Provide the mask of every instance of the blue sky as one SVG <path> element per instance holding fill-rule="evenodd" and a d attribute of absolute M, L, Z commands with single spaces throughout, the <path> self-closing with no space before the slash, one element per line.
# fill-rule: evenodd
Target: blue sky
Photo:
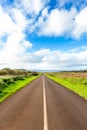
<path fill-rule="evenodd" d="M 20 0 L 2 0 L 4 1 L 0 1 L 0 68 L 8 67 L 13 68 L 21 68 L 37 70 L 74 70 L 87 69 L 87 0 L 83 1 L 84 0 L 75 1 L 77 0 Z"/>

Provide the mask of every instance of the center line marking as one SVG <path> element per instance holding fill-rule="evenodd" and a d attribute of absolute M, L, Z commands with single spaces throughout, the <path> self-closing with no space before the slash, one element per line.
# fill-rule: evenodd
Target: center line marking
<path fill-rule="evenodd" d="M 48 130 L 48 125 L 47 116 L 47 112 L 46 99 L 46 95 L 45 84 L 44 75 L 43 78 L 43 103 L 44 107 L 43 105 L 44 109 L 44 126 L 43 130 Z"/>

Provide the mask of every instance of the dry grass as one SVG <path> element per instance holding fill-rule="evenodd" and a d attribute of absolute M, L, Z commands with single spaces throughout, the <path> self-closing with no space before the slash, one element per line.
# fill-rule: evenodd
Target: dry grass
<path fill-rule="evenodd" d="M 61 72 L 57 74 L 60 75 L 62 79 L 63 78 L 87 78 L 87 72 Z"/>

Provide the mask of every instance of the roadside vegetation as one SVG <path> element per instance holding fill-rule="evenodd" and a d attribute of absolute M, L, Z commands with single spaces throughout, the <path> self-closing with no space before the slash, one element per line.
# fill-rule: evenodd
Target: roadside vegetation
<path fill-rule="evenodd" d="M 13 70 L 9 68 L 5 68 L 2 70 L 0 70 L 0 102 L 4 101 L 6 98 L 14 93 L 28 84 L 39 76 L 40 74 L 36 72 L 32 72 L 25 70 Z"/>
<path fill-rule="evenodd" d="M 78 72 L 58 72 L 50 73 L 46 73 L 47 76 L 58 83 L 67 88 L 73 91 L 82 97 L 86 99 L 87 99 L 87 72 L 85 71 L 78 71 L 80 72 L 76 71 Z"/>

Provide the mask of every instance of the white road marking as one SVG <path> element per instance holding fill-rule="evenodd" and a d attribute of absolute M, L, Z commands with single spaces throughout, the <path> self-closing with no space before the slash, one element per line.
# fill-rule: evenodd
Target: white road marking
<path fill-rule="evenodd" d="M 44 126 L 43 130 L 48 130 L 48 126 L 47 115 L 47 110 L 46 101 L 46 97 L 45 84 L 44 75 L 43 78 L 43 99 L 44 111 Z"/>

